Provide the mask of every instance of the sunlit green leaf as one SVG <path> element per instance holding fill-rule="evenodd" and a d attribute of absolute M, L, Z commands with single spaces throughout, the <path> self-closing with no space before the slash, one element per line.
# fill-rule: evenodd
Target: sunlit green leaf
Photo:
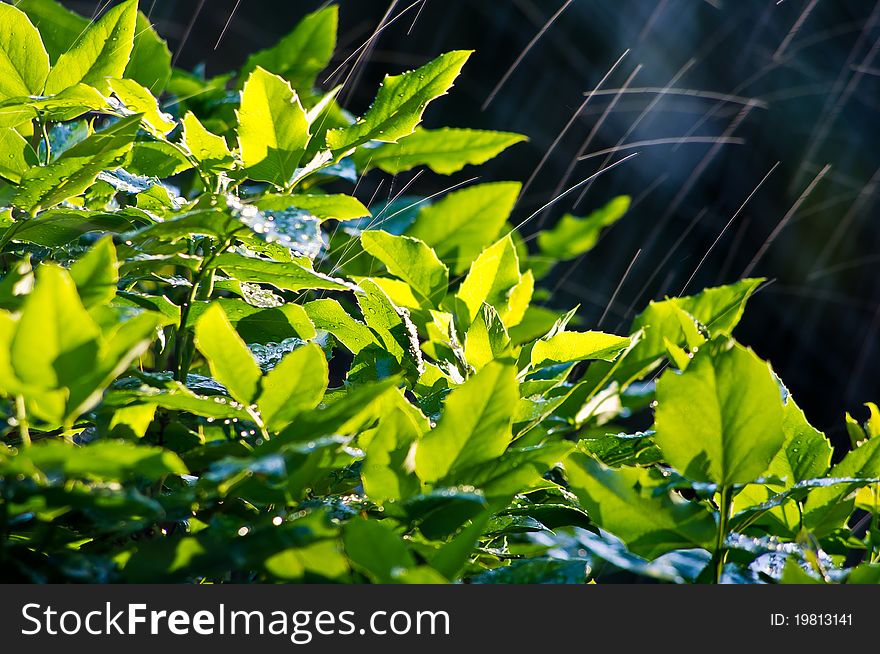
<path fill-rule="evenodd" d="M 623 540 L 632 552 L 648 558 L 652 558 L 679 548 L 708 547 L 713 541 L 716 529 L 712 514 L 699 504 L 682 500 L 667 494 L 657 496 L 651 493 L 650 487 L 642 488 L 645 478 L 644 471 L 633 468 L 610 469 L 583 453 L 573 453 L 566 464 L 566 475 L 574 491 L 594 522 Z"/>
<path fill-rule="evenodd" d="M 89 308 L 95 305 L 107 304 L 115 298 L 116 294 L 118 278 L 118 266 L 115 249 L 111 237 L 105 237 L 100 240 L 87 254 L 76 262 L 70 269 L 70 273 L 76 285 L 80 297 L 85 307 Z"/>
<path fill-rule="evenodd" d="M 115 123 L 65 151 L 57 160 L 45 167 L 34 167 L 26 172 L 14 200 L 15 205 L 31 211 L 41 208 L 49 208 L 86 190 L 103 170 L 113 167 L 130 149 L 137 132 L 141 116 L 131 116 Z"/>
<path fill-rule="evenodd" d="M 308 15 L 300 21 L 294 30 L 284 37 L 274 46 L 251 55 L 242 69 L 242 76 L 246 76 L 256 68 L 260 67 L 289 81 L 294 89 L 302 93 L 309 91 L 315 85 L 316 75 L 328 65 L 336 43 L 336 35 L 338 19 L 338 8 L 334 4 Z"/>
<path fill-rule="evenodd" d="M 12 5 L 3 3 L 0 7 L 0 24 L 3 28 L 0 32 L 0 99 L 32 95 L 41 95 L 49 70 L 49 59 L 39 33 L 24 12 Z"/>
<path fill-rule="evenodd" d="M 392 143 L 412 133 L 420 121 L 427 105 L 433 100 L 445 94 L 451 86 L 470 55 L 471 51 L 453 51 L 440 56 L 419 69 L 395 76 L 386 76 L 371 107 L 363 117 L 353 125 L 327 132 L 327 146 L 334 151 L 345 151 L 372 140 Z"/>
<path fill-rule="evenodd" d="M 182 118 L 183 132 L 183 144 L 189 151 L 204 167 L 208 172 L 215 172 L 219 170 L 227 170 L 231 168 L 234 160 L 224 138 L 207 130 L 193 113 L 189 112 Z"/>
<path fill-rule="evenodd" d="M 246 405 L 254 401 L 259 393 L 262 375 L 256 361 L 246 345 L 237 334 L 223 311 L 218 305 L 214 305 L 202 314 L 195 326 L 195 343 L 207 360 L 213 375 L 219 382 L 225 385 L 235 399 Z"/>
<path fill-rule="evenodd" d="M 286 355 L 269 373 L 264 379 L 261 393 L 257 401 L 258 406 L 265 423 L 270 430 L 279 431 L 287 425 L 297 413 L 307 410 L 314 409 L 322 399 L 328 383 L 328 374 L 326 357 L 318 345 L 308 344 Z"/>
<path fill-rule="evenodd" d="M 411 237 L 393 235 L 383 231 L 365 231 L 361 237 L 361 243 L 366 251 L 384 264 L 390 273 L 409 284 L 426 302 L 437 307 L 446 294 L 448 283 L 448 270 L 431 249 L 423 242 Z"/>
<path fill-rule="evenodd" d="M 496 309 L 503 322 L 511 308 L 510 301 L 512 292 L 521 282 L 519 260 L 511 237 L 507 236 L 485 250 L 474 262 L 456 294 L 465 311 L 461 319 L 462 324 L 469 325 L 475 318 L 483 303 L 489 304 Z"/>
<path fill-rule="evenodd" d="M 388 144 L 372 149 L 361 148 L 355 152 L 354 159 L 361 171 L 377 168 L 394 175 L 425 164 L 436 173 L 447 175 L 457 172 L 465 166 L 482 164 L 512 145 L 527 140 L 525 136 L 518 134 L 481 130 L 446 128 L 435 130 L 417 128 L 414 133 L 403 138 L 397 144 Z"/>
<path fill-rule="evenodd" d="M 784 443 L 783 410 L 780 391 L 768 366 L 751 351 L 736 345 L 714 355 L 707 347 L 698 353 L 685 372 L 666 371 L 658 383 L 654 439 L 668 462 L 690 479 L 728 486 L 737 483 L 749 483 L 761 476 Z"/>
<path fill-rule="evenodd" d="M 279 186 L 287 184 L 293 177 L 305 152 L 310 137 L 307 120 L 299 98 L 287 81 L 258 67 L 250 75 L 241 93 L 241 105 L 238 111 L 238 137 L 242 160 L 248 177 L 255 180 L 269 182 Z"/>
<path fill-rule="evenodd" d="M 547 338 L 536 341 L 531 351 L 531 364 L 533 368 L 575 361 L 590 360 L 613 360 L 624 349 L 629 345 L 630 339 L 600 332 L 570 332 L 564 331 Z"/>
<path fill-rule="evenodd" d="M 129 62 L 125 70 L 125 75 L 148 89 L 155 95 L 160 95 L 165 89 L 171 77 L 171 66 L 172 56 L 167 44 L 157 33 L 150 21 L 144 13 L 139 11 L 137 15 L 134 42 Z"/>
<path fill-rule="evenodd" d="M 422 209 L 413 225 L 407 230 L 406 235 L 418 238 L 434 249 L 440 259 L 457 275 L 466 271 L 472 262 L 486 246 L 494 242 L 510 214 L 521 188 L 519 182 L 496 182 L 473 186 L 452 192 L 441 200 Z"/>
<path fill-rule="evenodd" d="M 45 93 L 51 96 L 79 83 L 89 84 L 101 89 L 105 84 L 104 80 L 109 77 L 118 78 L 122 77 L 127 65 L 133 47 L 137 14 L 137 0 L 128 0 L 110 9 L 97 21 L 89 26 L 76 40 L 70 48 L 62 53 L 50 71 L 46 80 Z"/>
<path fill-rule="evenodd" d="M 518 398 L 514 366 L 495 362 L 488 365 L 476 375 L 450 394 L 446 401 L 444 413 L 437 427 L 419 441 L 415 457 L 415 469 L 420 478 L 427 482 L 435 482 L 464 467 L 492 460 L 502 454 L 511 440 L 510 424 L 513 408 Z"/>

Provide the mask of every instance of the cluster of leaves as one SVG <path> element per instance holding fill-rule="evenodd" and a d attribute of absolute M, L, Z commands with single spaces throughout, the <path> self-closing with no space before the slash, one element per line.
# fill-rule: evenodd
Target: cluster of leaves
<path fill-rule="evenodd" d="M 513 181 L 471 185 L 440 198 L 396 197 L 369 208 L 347 193 L 371 169 L 394 175 L 421 166 L 446 175 L 494 156 L 525 138 L 512 133 L 418 127 L 426 105 L 449 90 L 470 53 L 450 51 L 414 71 L 386 77 L 367 113 L 354 118 L 317 83 L 335 48 L 337 12 L 332 6 L 311 14 L 275 46 L 252 56 L 239 73 L 209 78 L 172 69 L 170 53 L 133 0 L 118 3 L 93 24 L 49 0 L 0 3 L 0 390 L 0 569 L 5 580 L 156 581 L 586 582 L 639 576 L 668 581 L 871 581 L 877 579 L 880 418 L 875 406 L 865 427 L 850 419 L 855 448 L 832 468 L 829 441 L 812 427 L 768 366 L 730 335 L 761 280 L 751 280 L 650 304 L 625 336 L 576 329 L 575 311 L 560 313 L 539 304 L 553 299 L 535 285 L 559 262 L 581 256 L 629 207 L 621 197 L 586 218 L 566 216 L 529 249 L 508 221 L 521 187 Z"/>

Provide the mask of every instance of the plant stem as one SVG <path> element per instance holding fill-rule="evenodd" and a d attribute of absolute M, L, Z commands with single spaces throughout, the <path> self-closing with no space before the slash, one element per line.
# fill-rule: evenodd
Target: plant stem
<path fill-rule="evenodd" d="M 873 503 L 872 513 L 869 530 L 870 547 L 869 554 L 869 562 L 873 563 L 876 562 L 878 554 L 878 543 L 875 541 L 876 535 L 880 529 L 880 511 L 878 511 L 878 500 L 880 500 L 880 485 L 874 483 L 871 488 Z"/>
<path fill-rule="evenodd" d="M 719 518 L 714 551 L 712 562 L 714 574 L 713 583 L 719 584 L 721 580 L 727 553 L 725 547 L 725 543 L 729 529 L 729 522 L 731 517 L 732 507 L 733 488 L 729 486 L 723 486 L 719 492 Z"/>
<path fill-rule="evenodd" d="M 48 165 L 51 161 L 51 146 L 50 139 L 46 122 L 40 118 L 40 126 L 45 147 L 46 153 L 45 165 Z"/>
<path fill-rule="evenodd" d="M 19 433 L 24 449 L 30 447 L 32 442 L 30 435 L 25 402 L 23 395 L 17 395 L 15 399 L 16 415 L 16 420 L 18 421 Z"/>
<path fill-rule="evenodd" d="M 184 303 L 181 308 L 180 320 L 176 332 L 177 343 L 175 349 L 174 364 L 175 380 L 180 381 L 185 380 L 191 361 L 191 354 L 189 346 L 189 332 L 187 325 L 192 305 L 198 300 L 210 300 L 210 292 L 206 293 L 201 289 L 204 283 L 213 284 L 214 269 L 210 267 L 215 259 L 226 251 L 232 243 L 236 232 L 233 232 L 202 261 L 193 278 L 191 287 Z"/>

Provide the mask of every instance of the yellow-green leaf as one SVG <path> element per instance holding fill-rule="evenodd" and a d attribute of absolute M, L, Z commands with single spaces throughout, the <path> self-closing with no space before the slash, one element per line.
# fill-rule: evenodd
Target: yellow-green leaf
<path fill-rule="evenodd" d="M 527 140 L 525 136 L 519 134 L 484 130 L 445 128 L 434 130 L 417 128 L 414 133 L 401 139 L 396 144 L 386 144 L 374 149 L 358 149 L 353 157 L 360 170 L 378 168 L 393 175 L 425 164 L 433 171 L 439 174 L 449 175 L 459 171 L 467 165 L 480 165 L 514 144 Z"/>
<path fill-rule="evenodd" d="M 220 306 L 215 304 L 205 311 L 196 323 L 195 332 L 195 344 L 207 360 L 213 376 L 228 389 L 233 398 L 246 405 L 252 403 L 259 393 L 262 375 L 261 371 L 252 353 L 237 333 Z"/>
<path fill-rule="evenodd" d="M 371 107 L 366 114 L 353 125 L 329 131 L 326 138 L 327 146 L 335 152 L 345 151 L 372 140 L 392 143 L 412 133 L 421 120 L 424 110 L 431 101 L 445 94 L 452 85 L 470 55 L 471 51 L 453 51 L 438 57 L 421 68 L 395 76 L 386 76 Z"/>
<path fill-rule="evenodd" d="M 779 388 L 767 363 L 758 358 L 753 352 L 738 345 L 713 355 L 710 347 L 702 348 L 684 372 L 667 371 L 658 382 L 654 439 L 668 463 L 690 479 L 727 486 L 755 481 L 762 475 L 785 441 L 783 426 L 783 407 Z"/>
<path fill-rule="evenodd" d="M 297 94 L 286 80 L 258 67 L 250 74 L 241 94 L 241 105 L 238 111 L 238 137 L 242 160 L 246 168 L 245 174 L 251 179 L 283 186 L 289 183 L 297 169 L 310 139 L 309 128 L 305 113 Z"/>
<path fill-rule="evenodd" d="M 126 68 L 133 47 L 137 14 L 137 0 L 128 0 L 110 9 L 97 21 L 89 26 L 68 50 L 61 55 L 50 71 L 46 80 L 45 94 L 49 95 L 56 94 L 78 83 L 84 83 L 94 86 L 100 90 L 105 87 L 104 80 L 109 77 L 121 78 Z"/>
<path fill-rule="evenodd" d="M 412 237 L 396 236 L 380 230 L 371 230 L 361 233 L 361 244 L 368 253 L 383 263 L 391 274 L 406 282 L 432 306 L 437 307 L 446 294 L 448 285 L 448 269 L 437 257 L 433 250 L 423 242 Z"/>
<path fill-rule="evenodd" d="M 24 12 L 10 4 L 0 3 L 0 69 L 0 99 L 41 94 L 49 71 L 49 58 L 39 33 Z"/>
<path fill-rule="evenodd" d="M 460 468 L 492 460 L 499 456 L 505 451 L 511 440 L 511 420 L 519 397 L 515 366 L 498 362 L 492 362 L 448 396 L 442 418 L 437 427 L 423 437 L 418 443 L 415 456 L 415 467 L 417 475 L 425 482 L 437 482 Z"/>

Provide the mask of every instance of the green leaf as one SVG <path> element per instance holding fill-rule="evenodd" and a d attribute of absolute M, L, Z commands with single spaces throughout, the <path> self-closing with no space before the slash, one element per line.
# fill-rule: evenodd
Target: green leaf
<path fill-rule="evenodd" d="M 508 354 L 510 341 L 504 325 L 494 308 L 484 303 L 476 318 L 467 331 L 465 337 L 464 350 L 466 361 L 478 371 L 492 361 Z"/>
<path fill-rule="evenodd" d="M 125 168 L 132 174 L 156 177 L 160 179 L 171 177 L 194 167 L 181 146 L 164 141 L 139 141 L 134 144 L 127 160 Z"/>
<path fill-rule="evenodd" d="M 431 306 L 437 307 L 446 295 L 448 284 L 448 269 L 437 257 L 433 250 L 423 242 L 411 237 L 393 235 L 383 231 L 366 231 L 361 234 L 361 244 L 368 253 L 383 263 L 391 274 L 406 282 Z"/>
<path fill-rule="evenodd" d="M 491 159 L 507 148 L 528 138 L 522 135 L 511 133 L 481 130 L 446 128 L 435 130 L 417 128 L 414 133 L 403 138 L 395 144 L 388 144 L 372 149 L 364 148 L 356 150 L 353 158 L 359 170 L 365 171 L 371 168 L 378 168 L 391 174 L 397 174 L 425 164 L 435 173 L 449 175 L 459 171 L 466 165 L 479 165 Z"/>
<path fill-rule="evenodd" d="M 89 20 L 67 9 L 55 0 L 17 0 L 15 4 L 17 8 L 25 12 L 39 31 L 52 62 L 56 62 L 63 53 L 67 52 L 89 26 Z"/>
<path fill-rule="evenodd" d="M 470 55 L 471 51 L 453 51 L 440 56 L 419 69 L 395 76 L 386 76 L 371 107 L 365 115 L 353 125 L 329 131 L 327 135 L 327 145 L 333 152 L 344 152 L 372 140 L 392 143 L 412 133 L 421 120 L 424 110 L 431 101 L 445 94 L 452 85 Z"/>
<path fill-rule="evenodd" d="M 803 507 L 803 526 L 820 538 L 826 536 L 834 530 L 844 525 L 852 512 L 853 504 L 852 493 L 861 485 L 855 483 L 846 485 L 836 485 L 825 488 L 819 488 L 810 493 Z M 870 439 L 859 447 L 851 451 L 837 464 L 832 467 L 827 476 L 833 478 L 880 478 L 880 439 Z"/>
<path fill-rule="evenodd" d="M 415 562 L 404 541 L 387 526 L 386 522 L 358 519 L 348 523 L 343 532 L 343 541 L 346 553 L 353 564 L 377 583 L 396 583 L 401 571 L 415 566 Z"/>
<path fill-rule="evenodd" d="M 515 495 L 526 492 L 543 481 L 543 475 L 555 465 L 564 461 L 574 448 L 573 444 L 564 441 L 515 449 L 511 448 L 496 460 L 479 464 L 461 471 L 456 482 L 471 484 L 481 489 L 487 498 L 508 500 Z"/>
<path fill-rule="evenodd" d="M 68 272 L 56 266 L 45 265 L 39 268 L 35 289 L 25 300 L 17 329 L 11 344 L 11 362 L 18 377 L 26 383 L 49 389 L 74 386 L 94 364 L 98 354 L 99 327 L 86 311 L 77 293 L 75 284 Z"/>
<path fill-rule="evenodd" d="M 411 466 L 407 462 L 412 444 L 430 428 L 426 417 L 406 400 L 402 393 L 398 392 L 385 395 L 378 422 L 374 428 L 359 435 L 358 443 L 367 453 L 361 469 L 361 476 L 366 494 L 372 501 L 381 502 L 409 497 L 419 492 L 419 481 L 412 473 Z"/>
<path fill-rule="evenodd" d="M 593 522 L 622 539 L 631 551 L 646 558 L 653 558 L 674 550 L 698 547 L 708 548 L 715 537 L 716 526 L 712 514 L 699 504 L 678 499 L 667 493 L 656 496 L 646 484 L 645 470 L 633 468 L 610 469 L 583 453 L 575 452 L 567 459 L 566 472 L 570 485 Z"/>
<path fill-rule="evenodd" d="M 380 381 L 355 387 L 339 396 L 330 397 L 330 392 L 325 396 L 325 400 L 318 409 L 299 414 L 291 425 L 270 441 L 260 446 L 260 450 L 275 451 L 286 444 L 313 440 L 322 436 L 334 434 L 341 435 L 354 435 L 376 420 L 384 404 L 383 399 L 388 393 L 397 392 L 396 387 L 400 380 L 396 378 L 389 378 Z"/>
<path fill-rule="evenodd" d="M 542 256 L 554 261 L 563 261 L 572 259 L 588 251 L 594 247 L 604 229 L 623 217 L 630 205 L 630 197 L 621 195 L 612 200 L 602 208 L 595 211 L 585 218 L 578 218 L 569 214 L 564 215 L 552 229 L 539 232 L 538 245 Z"/>
<path fill-rule="evenodd" d="M 326 358 L 320 346 L 313 344 L 308 344 L 286 355 L 268 374 L 265 378 L 262 392 L 256 402 L 265 424 L 270 431 L 279 431 L 289 424 L 298 413 L 313 409 L 319 404 L 327 388 L 328 382 L 328 370 Z"/>
<path fill-rule="evenodd" d="M 310 194 L 292 194 L 290 195 L 265 195 L 255 204 L 262 210 L 286 210 L 290 208 L 297 208 L 308 212 L 318 219 L 325 220 L 333 219 L 339 221 L 345 221 L 352 220 L 370 215 L 369 210 L 357 199 L 349 195 L 339 194 L 314 195 Z"/>
<path fill-rule="evenodd" d="M 76 84 L 55 95 L 43 97 L 31 97 L 8 100 L 4 104 L 25 102 L 27 110 L 34 116 L 39 112 L 44 122 L 62 122 L 71 120 L 91 111 L 95 111 L 111 113 L 115 111 L 106 97 L 99 91 L 91 86 L 84 84 Z M 3 111 L 12 111 L 11 119 L 15 119 L 16 106 Z M 23 109 L 19 104 L 18 109 Z"/>
<path fill-rule="evenodd" d="M 497 182 L 473 186 L 451 193 L 437 203 L 422 209 L 413 225 L 407 230 L 406 235 L 418 238 L 434 249 L 437 255 L 455 275 L 463 274 L 485 247 L 496 240 L 512 210 L 522 186 L 517 182 Z"/>
<path fill-rule="evenodd" d="M 747 301 L 765 281 L 762 277 L 753 279 L 744 279 L 734 284 L 713 288 L 706 289 L 697 295 L 675 298 L 671 301 L 698 320 L 702 325 L 706 327 L 713 338 L 723 335 L 730 335 L 742 316 Z"/>
<path fill-rule="evenodd" d="M 357 301 L 366 322 L 376 335 L 382 346 L 379 353 L 373 347 L 373 354 L 392 357 L 411 383 L 415 383 L 423 371 L 424 365 L 419 344 L 418 334 L 415 326 L 410 319 L 408 311 L 397 307 L 380 287 L 370 280 L 363 280 L 361 287 L 364 293 L 358 295 Z M 370 379 L 374 379 L 396 373 L 396 370 L 389 370 L 386 375 L 372 377 L 381 370 L 374 359 L 355 361 L 350 372 L 350 377 L 357 372 L 360 367 L 364 365 L 371 369 Z M 360 354 L 369 356 L 369 351 Z"/>
<path fill-rule="evenodd" d="M 246 405 L 252 404 L 259 392 L 262 376 L 261 370 L 251 352 L 235 331 L 221 307 L 215 304 L 205 311 L 196 323 L 195 332 L 195 344 L 207 360 L 213 376 L 228 389 L 232 397 Z"/>
<path fill-rule="evenodd" d="M 30 144 L 14 129 L 10 127 L 0 128 L 0 176 L 14 183 L 20 183 L 22 178 L 29 170 L 38 166 L 38 160 L 36 154 Z"/>
<path fill-rule="evenodd" d="M 49 95 L 56 94 L 78 83 L 90 84 L 101 90 L 105 85 L 104 80 L 109 77 L 122 78 L 133 47 L 137 14 L 137 0 L 127 0 L 108 10 L 99 20 L 92 24 L 79 36 L 70 49 L 62 53 L 50 71 L 46 80 L 45 94 Z"/>
<path fill-rule="evenodd" d="M 511 418 L 519 397 L 514 365 L 493 362 L 451 393 L 447 398 L 443 415 L 437 427 L 423 437 L 418 444 L 415 456 L 415 471 L 424 482 L 434 483 L 452 474 L 458 469 L 495 459 L 504 452 L 511 440 Z"/>
<path fill-rule="evenodd" d="M 110 235 L 99 240 L 84 256 L 71 266 L 70 273 L 75 283 L 83 305 L 87 308 L 109 304 L 116 296 L 118 277 L 118 265 L 115 248 Z"/>
<path fill-rule="evenodd" d="M 293 337 L 305 340 L 311 340 L 317 337 L 315 328 L 301 305 L 289 303 L 277 307 L 263 308 L 251 305 L 242 300 L 222 298 L 216 301 L 223 309 L 230 321 L 246 343 L 260 343 L 277 342 Z M 190 309 L 190 319 L 193 323 L 208 305 L 196 304 Z"/>
<path fill-rule="evenodd" d="M 304 154 L 310 138 L 308 122 L 299 98 L 287 81 L 258 67 L 250 74 L 241 94 L 241 105 L 238 111 L 238 137 L 242 160 L 246 169 L 245 173 L 250 179 L 272 183 L 279 187 L 288 184 L 293 177 Z"/>
<path fill-rule="evenodd" d="M 412 527 L 417 527 L 423 536 L 431 540 L 447 539 L 469 521 L 484 513 L 488 507 L 485 497 L 471 486 L 462 487 L 435 487 L 431 491 L 408 498 L 399 504 L 386 506 L 386 511 L 395 516 L 402 509 L 403 514 L 400 518 L 407 521 Z"/>
<path fill-rule="evenodd" d="M 216 419 L 228 419 L 251 420 L 251 416 L 237 403 L 217 400 L 226 398 L 200 396 L 187 389 L 183 384 L 175 382 L 166 390 L 143 388 L 132 394 L 129 399 L 136 402 L 160 407 L 174 411 L 183 411 L 199 416 Z M 117 390 L 114 395 L 121 395 Z"/>
<path fill-rule="evenodd" d="M 475 519 L 449 542 L 443 545 L 430 561 L 432 567 L 446 578 L 452 580 L 460 574 L 473 554 L 487 523 L 492 515 L 491 511 L 487 511 Z"/>
<path fill-rule="evenodd" d="M 139 11 L 136 20 L 136 29 L 133 46 L 129 62 L 125 70 L 125 77 L 132 79 L 148 89 L 155 95 L 161 95 L 171 78 L 171 64 L 172 56 L 167 44 L 157 33 L 150 21 L 143 13 Z"/>
<path fill-rule="evenodd" d="M 135 81 L 128 79 L 111 79 L 106 80 L 113 93 L 125 106 L 129 111 L 142 115 L 142 121 L 144 125 L 154 136 L 162 137 L 170 133 L 177 125 L 171 116 L 160 109 L 158 101 L 151 91 Z"/>
<path fill-rule="evenodd" d="M 25 300 L 15 332 L 10 341 L 10 362 L 15 376 L 28 386 L 21 391 L 28 403 L 29 411 L 52 424 L 69 426 L 72 420 L 97 404 L 106 386 L 149 346 L 162 317 L 146 311 L 108 328 L 104 332 L 82 305 L 73 280 L 68 272 L 50 265 L 40 267 L 35 290 Z"/>
<path fill-rule="evenodd" d="M 211 173 L 231 169 L 234 163 L 234 159 L 224 138 L 207 130 L 192 112 L 188 112 L 182 119 L 183 131 L 183 145 L 202 166 L 205 171 Z"/>
<path fill-rule="evenodd" d="M 255 53 L 249 57 L 242 70 L 242 79 L 258 66 L 289 81 L 293 88 L 304 93 L 311 90 L 315 83 L 317 74 L 326 67 L 332 57 L 335 46 L 338 20 L 338 6 L 332 5 L 309 14 L 303 18 L 293 31 L 283 38 L 274 47 Z"/>
<path fill-rule="evenodd" d="M 634 320 L 630 330 L 631 335 L 644 329 L 644 336 L 628 354 L 615 374 L 615 378 L 623 385 L 645 374 L 658 365 L 667 354 L 667 341 L 679 347 L 686 347 L 691 351 L 701 346 L 707 339 L 730 335 L 742 316 L 747 301 L 764 280 L 760 279 L 746 279 L 730 285 L 706 289 L 697 295 L 668 299 L 658 302 L 653 302 Z"/>
<path fill-rule="evenodd" d="M 218 256 L 214 261 L 215 267 L 219 268 L 240 282 L 265 283 L 270 284 L 281 290 L 299 291 L 309 289 L 340 290 L 354 290 L 353 286 L 343 280 L 317 272 L 295 262 L 279 262 L 253 258 L 230 253 Z"/>
<path fill-rule="evenodd" d="M 321 299 L 309 302 L 304 305 L 305 310 L 309 318 L 317 329 L 329 332 L 352 353 L 356 354 L 369 345 L 378 343 L 377 339 L 367 325 L 352 318 L 335 299 Z"/>
<path fill-rule="evenodd" d="M 709 348 L 702 349 L 683 373 L 667 371 L 658 382 L 654 439 L 668 462 L 685 476 L 696 481 L 716 483 L 723 487 L 752 482 L 762 475 L 784 443 L 783 410 L 780 392 L 769 366 L 752 352 L 735 344 L 729 349 L 713 355 Z"/>
<path fill-rule="evenodd" d="M 22 96 L 41 95 L 49 70 L 49 58 L 39 33 L 24 12 L 12 5 L 3 3 L 0 7 L 0 67 L 0 99 Z"/>
<path fill-rule="evenodd" d="M 787 487 L 799 482 L 824 476 L 829 467 L 832 454 L 832 447 L 825 435 L 808 423 L 803 412 L 789 395 L 784 406 L 782 427 L 785 435 L 785 441 L 783 446 L 771 462 L 767 471 L 768 475 L 787 480 L 785 486 Z"/>
<path fill-rule="evenodd" d="M 512 326 L 506 319 L 511 307 L 510 303 L 511 293 L 521 282 L 518 257 L 511 237 L 508 235 L 484 251 L 474 262 L 456 295 L 464 309 L 463 315 L 459 317 L 461 324 L 469 326 L 476 317 L 484 302 L 494 307 L 505 324 Z"/>
<path fill-rule="evenodd" d="M 107 440 L 82 447 L 74 446 L 62 441 L 52 441 L 39 444 L 12 460 L 15 468 L 27 475 L 30 465 L 46 474 L 61 476 L 66 479 L 89 478 L 118 482 L 137 476 L 153 481 L 169 474 L 178 475 L 188 474 L 188 470 L 177 455 L 161 448 L 134 444 L 128 442 Z"/>
<path fill-rule="evenodd" d="M 591 360 L 613 361 L 630 343 L 630 339 L 600 332 L 590 331 L 586 332 L 561 332 L 550 337 L 536 341 L 531 352 L 531 366 L 535 369 L 551 365 L 576 361 Z"/>
<path fill-rule="evenodd" d="M 96 133 L 66 151 L 56 160 L 47 166 L 30 168 L 25 175 L 13 201 L 14 205 L 34 213 L 38 210 L 52 207 L 67 199 L 81 194 L 93 184 L 99 173 L 114 167 L 130 149 L 138 130 L 140 116 L 136 115 L 119 120 L 102 131 Z"/>

